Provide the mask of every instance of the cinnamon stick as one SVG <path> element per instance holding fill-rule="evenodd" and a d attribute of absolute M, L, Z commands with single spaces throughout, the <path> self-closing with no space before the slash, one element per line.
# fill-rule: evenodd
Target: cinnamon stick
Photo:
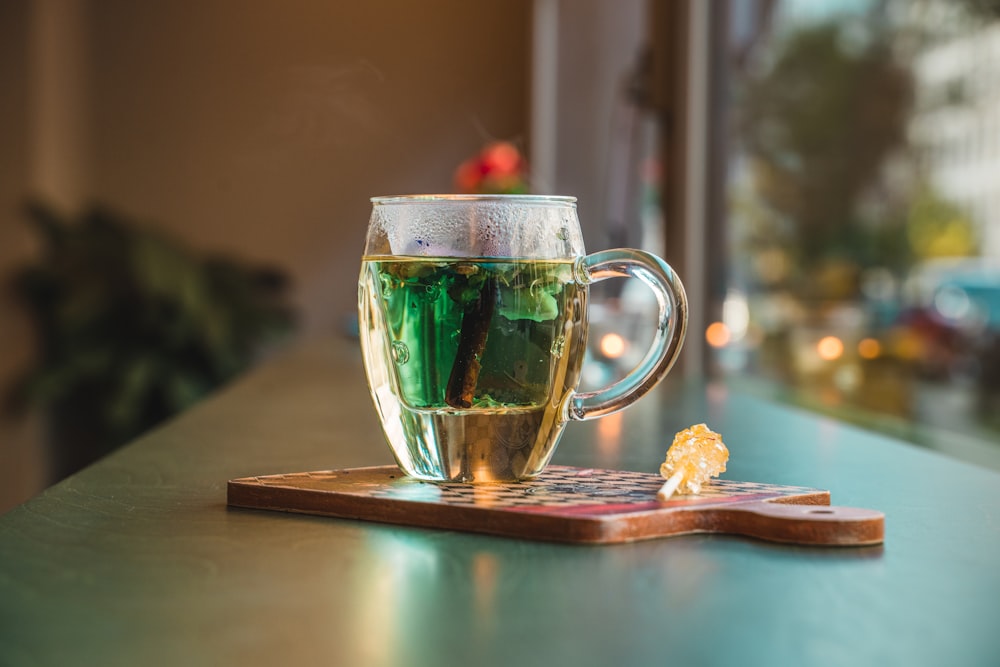
<path fill-rule="evenodd" d="M 495 278 L 489 277 L 483 284 L 478 296 L 467 306 L 463 316 L 457 352 L 446 389 L 445 401 L 449 406 L 457 408 L 467 408 L 471 407 L 481 368 L 481 356 L 485 348 L 488 331 L 495 307 L 497 294 L 497 286 Z"/>

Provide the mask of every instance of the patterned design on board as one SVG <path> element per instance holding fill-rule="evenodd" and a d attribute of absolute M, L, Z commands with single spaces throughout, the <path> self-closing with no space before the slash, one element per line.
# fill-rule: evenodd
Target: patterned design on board
<path fill-rule="evenodd" d="M 585 469 L 551 465 L 540 477 L 533 480 L 509 484 L 471 484 L 454 482 L 438 483 L 424 482 L 403 477 L 382 485 L 372 485 L 364 489 L 364 495 L 395 500 L 497 508 L 564 507 L 580 505 L 645 505 L 656 503 L 660 506 L 698 505 L 739 500 L 754 500 L 815 493 L 813 489 L 749 482 L 714 480 L 703 487 L 702 493 L 696 496 L 676 496 L 667 503 L 657 503 L 655 495 L 664 481 L 658 474 L 624 471 Z"/>

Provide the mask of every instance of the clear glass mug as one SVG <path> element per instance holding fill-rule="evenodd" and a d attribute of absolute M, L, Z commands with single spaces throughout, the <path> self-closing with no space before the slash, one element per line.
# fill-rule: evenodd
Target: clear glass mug
<path fill-rule="evenodd" d="M 616 249 L 586 255 L 573 197 L 515 195 L 422 195 L 374 198 L 359 281 L 359 309 L 361 345 L 370 392 L 386 439 L 400 468 L 411 477 L 435 481 L 498 482 L 529 479 L 540 474 L 549 461 L 567 423 L 605 416 L 629 406 L 664 377 L 678 357 L 686 329 L 688 309 L 683 285 L 662 259 L 640 250 Z M 658 325 L 648 354 L 628 376 L 603 390 L 588 392 L 576 391 L 586 348 L 588 285 L 608 278 L 632 276 L 650 286 L 658 301 Z"/>

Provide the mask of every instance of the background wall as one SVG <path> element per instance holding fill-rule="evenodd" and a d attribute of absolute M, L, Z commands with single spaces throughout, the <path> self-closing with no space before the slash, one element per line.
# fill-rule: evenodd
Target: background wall
<path fill-rule="evenodd" d="M 306 333 L 330 330 L 342 314 L 355 310 L 357 267 L 372 195 L 450 190 L 452 169 L 489 137 L 525 139 L 528 18 L 527 3 L 473 3 L 451 0 L 414 3 L 401 0 L 349 3 L 307 0 L 277 3 L 233 0 L 132 2 L 128 0 L 90 2 L 89 27 L 92 36 L 93 196 L 123 210 L 158 222 L 200 247 L 231 251 L 245 258 L 277 262 L 294 272 Z"/>
<path fill-rule="evenodd" d="M 355 307 L 357 271 L 371 195 L 450 190 L 453 167 L 492 137 L 526 142 L 530 5 L 528 1 L 482 3 L 459 0 L 380 0 L 352 3 L 306 0 L 280 2 L 225 0 L 5 0 L 0 11 L 0 279 L 32 255 L 33 247 L 19 209 L 27 196 L 39 194 L 69 212 L 94 200 L 169 231 L 194 247 L 276 265 L 291 273 L 304 336 L 335 332 Z M 4 417 L 0 422 L 0 511 L 30 496 L 44 483 L 44 455 L 36 423 Z M 5 292 L 0 302 L 0 388 L 29 361 L 31 346 L 27 324 Z"/>
<path fill-rule="evenodd" d="M 18 222 L 19 206 L 28 187 L 29 171 L 29 145 L 27 101 L 29 95 L 28 56 L 28 38 L 29 12 L 28 2 L 0 2 L 0 279 L 6 280 L 10 270 L 30 255 L 32 246 L 28 230 Z M 44 482 L 44 454 L 38 444 L 39 440 L 37 419 L 13 419 L 0 412 L 0 511 L 13 504 L 32 495 Z M 0 288 L 0 388 L 4 388 L 22 367 L 31 349 L 31 332 L 7 290 Z"/>

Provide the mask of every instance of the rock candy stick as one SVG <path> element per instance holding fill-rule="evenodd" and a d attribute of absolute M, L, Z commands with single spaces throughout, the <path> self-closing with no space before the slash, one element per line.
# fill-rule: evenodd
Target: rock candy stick
<path fill-rule="evenodd" d="M 704 424 L 698 424 L 677 433 L 672 444 L 668 450 L 665 461 L 660 467 L 660 475 L 667 479 L 657 493 L 658 500 L 667 500 L 679 489 L 684 493 L 698 494 L 703 483 L 725 471 L 729 453 L 722 440 L 721 435 L 712 431 Z"/>

